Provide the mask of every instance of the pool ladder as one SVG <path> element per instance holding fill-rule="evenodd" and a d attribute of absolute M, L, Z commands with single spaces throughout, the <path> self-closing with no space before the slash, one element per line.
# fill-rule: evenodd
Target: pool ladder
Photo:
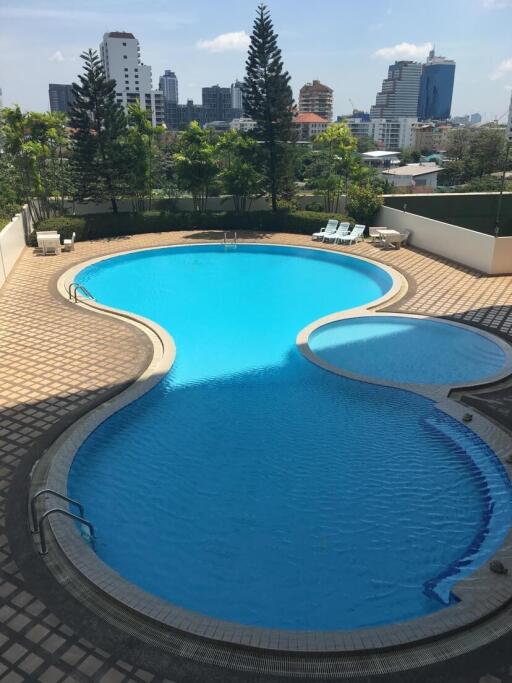
<path fill-rule="evenodd" d="M 78 299 L 77 293 L 80 291 L 83 294 L 88 298 L 95 301 L 94 297 L 85 286 L 77 282 L 72 282 L 67 290 L 69 296 L 69 300 L 74 300 L 75 303 L 77 303 Z"/>
<path fill-rule="evenodd" d="M 84 507 L 80 502 L 70 498 L 51 489 L 43 489 L 36 492 L 32 497 L 30 503 L 30 510 L 31 530 L 32 534 L 38 534 L 40 539 L 40 554 L 45 555 L 48 553 L 44 521 L 52 515 L 59 513 L 82 524 L 88 528 L 91 540 L 93 543 L 95 536 L 93 524 L 84 517 Z M 70 504 L 75 506 L 79 511 L 79 515 L 72 513 L 68 510 L 56 507 L 46 511 L 38 519 L 37 515 L 36 502 L 38 498 L 44 494 L 53 496 Z"/>
<path fill-rule="evenodd" d="M 237 244 L 237 234 L 235 231 L 233 234 L 233 239 L 232 237 L 230 241 L 227 232 L 224 232 L 224 236 L 223 240 L 225 246 L 236 246 Z"/>

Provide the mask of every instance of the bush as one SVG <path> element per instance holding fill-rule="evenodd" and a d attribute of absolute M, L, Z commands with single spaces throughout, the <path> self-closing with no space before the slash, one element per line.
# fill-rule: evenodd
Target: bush
<path fill-rule="evenodd" d="M 383 200 L 381 195 L 369 184 L 367 185 L 350 185 L 347 195 L 347 207 L 351 215 L 361 224 L 368 225 L 376 212 L 382 204 Z"/>
<path fill-rule="evenodd" d="M 264 232 L 287 232 L 299 234 L 309 234 L 325 226 L 328 219 L 350 220 L 347 216 L 307 211 L 297 211 L 291 212 L 282 210 L 275 213 L 268 211 L 255 211 L 240 215 L 233 212 L 211 212 L 207 213 L 187 212 L 170 213 L 151 211 L 140 213 L 122 213 L 116 214 L 108 213 L 55 217 L 40 221 L 36 230 L 57 230 L 63 238 L 70 238 L 74 231 L 76 235 L 76 241 L 80 241 L 156 232 L 165 232 L 183 230 L 252 230 Z M 35 246 L 37 242 L 35 231 L 30 236 L 30 245 Z"/>

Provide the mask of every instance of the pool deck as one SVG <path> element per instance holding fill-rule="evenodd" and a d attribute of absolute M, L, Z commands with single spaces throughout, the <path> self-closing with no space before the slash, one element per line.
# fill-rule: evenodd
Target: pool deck
<path fill-rule="evenodd" d="M 46 569 L 29 545 L 23 519 L 27 478 L 36 457 L 68 426 L 86 411 L 114 395 L 134 381 L 149 364 L 153 350 L 146 334 L 122 321 L 97 314 L 64 301 L 57 293 L 58 276 L 77 262 L 126 250 L 177 244 L 193 244 L 220 240 L 222 233 L 198 232 L 174 232 L 78 243 L 74 252 L 44 257 L 27 247 L 0 293 L 0 641 L 0 682 L 37 681 L 44 683 L 83 681 L 122 683 L 172 680 L 152 673 L 142 653 L 137 666 L 124 660 L 119 654 L 130 649 L 129 644 L 101 639 L 102 648 L 86 639 L 88 614 L 77 603 L 70 608 L 68 599 L 60 595 Z M 512 276 L 488 277 L 434 256 L 408 248 L 385 252 L 369 243 L 348 247 L 334 247 L 312 242 L 310 237 L 300 235 L 239 233 L 239 241 L 325 247 L 332 250 L 364 256 L 394 267 L 407 277 L 409 288 L 406 296 L 387 310 L 445 317 L 487 329 L 512 343 Z M 505 383 L 490 390 L 478 391 L 464 400 L 503 424 L 512 425 L 512 386 Z M 501 671 L 492 673 L 509 681 Z M 57 616 L 46 604 L 53 605 Z"/>

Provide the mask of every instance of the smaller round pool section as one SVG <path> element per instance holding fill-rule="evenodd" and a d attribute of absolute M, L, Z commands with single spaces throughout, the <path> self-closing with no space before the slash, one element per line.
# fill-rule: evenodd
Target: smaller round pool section
<path fill-rule="evenodd" d="M 349 318 L 324 325 L 313 332 L 308 339 L 310 348 L 320 359 L 345 372 L 391 383 L 455 385 L 460 383 L 483 382 L 505 372 L 512 365 L 510 355 L 503 346 L 486 335 L 463 326 L 427 318 L 393 315 L 375 315 Z"/>

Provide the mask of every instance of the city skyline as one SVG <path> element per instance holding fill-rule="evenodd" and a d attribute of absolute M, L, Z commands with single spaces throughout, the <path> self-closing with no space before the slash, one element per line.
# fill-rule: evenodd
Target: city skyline
<path fill-rule="evenodd" d="M 512 0 L 452 0 L 447 6 L 437 0 L 414 9 L 403 0 L 391 0 L 368 15 L 347 3 L 324 2 L 323 12 L 310 15 L 287 0 L 269 4 L 286 68 L 290 72 L 295 99 L 305 82 L 317 79 L 334 89 L 334 116 L 349 113 L 354 102 L 355 108 L 369 110 L 390 64 L 397 59 L 424 61 L 434 44 L 438 52 L 457 62 L 452 114 L 458 116 L 480 111 L 487 121 L 507 111 L 512 83 L 512 47 L 507 33 L 512 17 Z M 251 32 L 256 3 L 223 0 L 212 8 L 201 0 L 184 10 L 169 10 L 165 3 L 158 1 L 142 14 L 137 3 L 92 0 L 85 11 L 81 5 L 54 0 L 50 3 L 30 2 L 0 8 L 0 85 L 5 106 L 18 102 L 24 109 L 48 110 L 48 83 L 69 83 L 75 80 L 81 68 L 79 53 L 90 47 L 98 50 L 104 31 L 134 31 L 140 42 L 142 61 L 152 67 L 153 88 L 158 88 L 158 78 L 167 69 L 175 71 L 180 83 L 180 102 L 201 101 L 201 88 L 218 83 L 226 86 L 243 77 L 248 36 Z"/>

